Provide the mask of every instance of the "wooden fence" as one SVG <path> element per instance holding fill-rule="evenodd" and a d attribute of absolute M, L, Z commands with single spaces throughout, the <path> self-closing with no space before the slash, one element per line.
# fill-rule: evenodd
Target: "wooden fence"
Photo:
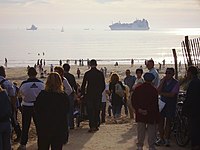
<path fill-rule="evenodd" d="M 190 39 L 189 40 L 188 36 L 185 36 L 185 40 L 181 42 L 182 50 L 182 52 L 184 60 L 186 71 L 188 67 L 188 66 L 195 65 L 193 66 L 198 66 L 200 69 L 200 38 Z"/>

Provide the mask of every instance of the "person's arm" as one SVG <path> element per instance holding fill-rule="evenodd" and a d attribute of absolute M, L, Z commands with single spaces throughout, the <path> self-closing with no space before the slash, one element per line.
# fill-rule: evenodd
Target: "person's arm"
<path fill-rule="evenodd" d="M 160 92 L 160 95 L 166 97 L 172 97 L 176 96 L 179 92 L 179 83 L 177 83 L 174 87 L 171 92 Z"/>
<path fill-rule="evenodd" d="M 63 82 L 64 86 L 64 90 L 67 95 L 70 95 L 72 92 L 73 91 L 68 81 L 66 80 L 68 79 L 64 79 Z"/>
<path fill-rule="evenodd" d="M 86 88 L 87 79 L 87 75 L 86 72 L 83 78 L 83 81 L 81 87 L 81 95 L 85 95 L 85 89 L 86 91 L 85 87 Z"/>

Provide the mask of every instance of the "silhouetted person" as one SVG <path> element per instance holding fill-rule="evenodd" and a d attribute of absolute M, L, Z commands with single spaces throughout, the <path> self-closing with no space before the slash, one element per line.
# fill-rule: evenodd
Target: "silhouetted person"
<path fill-rule="evenodd" d="M 101 104 L 102 96 L 102 92 L 104 91 L 105 87 L 105 81 L 103 73 L 96 68 L 97 64 L 96 59 L 95 61 L 94 59 L 90 61 L 90 65 L 91 69 L 85 73 L 82 84 L 81 88 L 81 92 L 84 97 L 86 101 L 88 116 L 89 120 L 89 124 L 90 130 L 89 128 L 88 132 L 93 132 L 98 131 L 99 119 L 100 108 Z"/>

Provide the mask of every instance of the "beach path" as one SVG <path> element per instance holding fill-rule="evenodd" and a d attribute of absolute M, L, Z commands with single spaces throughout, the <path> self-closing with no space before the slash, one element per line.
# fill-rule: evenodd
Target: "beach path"
<path fill-rule="evenodd" d="M 87 122 L 83 122 L 81 127 L 70 131 L 70 136 L 69 143 L 65 145 L 64 146 L 63 150 L 136 150 L 136 123 L 132 123 L 116 124 L 107 124 L 101 125 L 100 129 L 98 132 L 94 133 L 89 133 L 87 132 L 88 128 Z M 170 147 L 157 147 L 157 150 L 189 150 L 189 147 L 183 148 L 176 145 L 176 144 L 173 137 L 173 140 Z M 32 142 L 27 148 L 29 150 L 35 150 L 36 148 L 36 141 Z M 147 140 L 145 140 L 145 143 L 144 150 L 148 150 L 147 144 Z"/>

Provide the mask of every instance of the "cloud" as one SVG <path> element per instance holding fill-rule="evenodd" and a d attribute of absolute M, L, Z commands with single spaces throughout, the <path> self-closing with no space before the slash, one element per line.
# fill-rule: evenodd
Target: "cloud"
<path fill-rule="evenodd" d="M 48 3 L 51 1 L 49 0 L 0 0 L 0 3 L 9 4 L 22 4 L 35 3 Z"/>

